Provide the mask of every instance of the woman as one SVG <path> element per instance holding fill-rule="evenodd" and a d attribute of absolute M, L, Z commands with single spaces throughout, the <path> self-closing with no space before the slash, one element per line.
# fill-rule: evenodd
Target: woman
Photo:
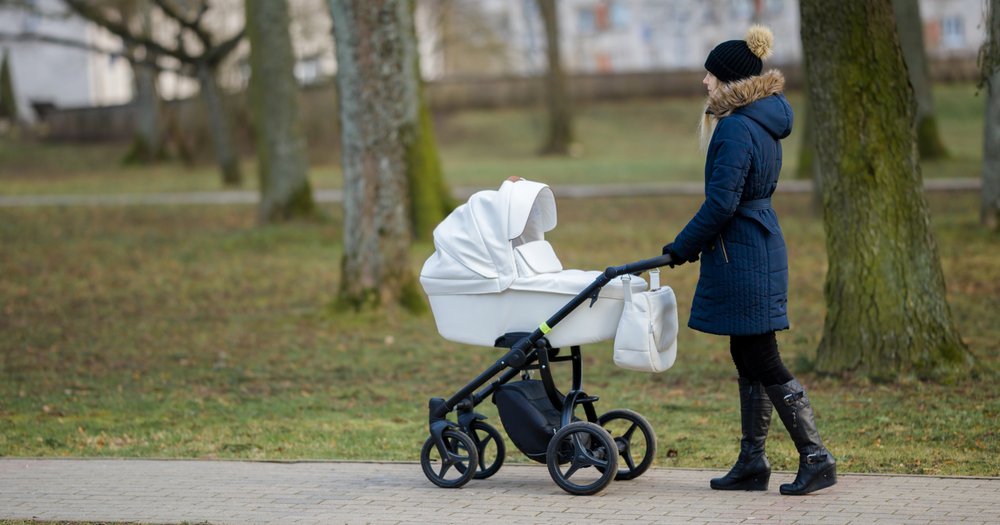
<path fill-rule="evenodd" d="M 769 29 L 754 25 L 743 40 L 726 41 L 713 49 L 706 60 L 708 99 L 702 124 L 702 145 L 707 144 L 706 201 L 673 242 L 662 249 L 680 263 L 701 260 L 700 274 L 688 326 L 700 331 L 730 337 L 730 350 L 739 375 L 742 428 L 740 455 L 726 476 L 710 480 L 713 490 L 767 490 L 771 467 L 763 450 L 774 406 L 800 454 L 799 470 L 793 483 L 780 485 L 781 494 L 802 495 L 836 484 L 836 462 L 820 441 L 808 396 L 780 360 L 774 332 L 789 328 L 786 312 L 788 280 L 787 255 L 783 235 L 769 200 L 777 185 L 781 162 L 780 140 L 790 135 L 793 113 L 783 93 L 784 77 L 775 69 L 762 74 L 763 59 L 770 55 L 773 37 Z"/>

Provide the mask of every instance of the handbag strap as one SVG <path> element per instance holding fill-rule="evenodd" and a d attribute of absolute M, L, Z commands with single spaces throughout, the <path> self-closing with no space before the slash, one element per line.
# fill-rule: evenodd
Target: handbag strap
<path fill-rule="evenodd" d="M 631 282 L 631 275 L 627 273 L 623 275 L 622 274 L 621 279 L 623 287 L 624 301 L 625 305 L 627 306 L 632 304 L 632 294 L 630 280 Z"/>

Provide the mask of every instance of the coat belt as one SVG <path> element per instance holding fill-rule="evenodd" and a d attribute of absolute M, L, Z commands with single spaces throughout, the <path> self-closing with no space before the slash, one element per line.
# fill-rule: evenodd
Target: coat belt
<path fill-rule="evenodd" d="M 760 199 L 740 202 L 738 208 L 742 208 L 744 211 L 757 210 L 761 210 L 771 208 L 771 198 L 765 198 L 764 199 Z"/>

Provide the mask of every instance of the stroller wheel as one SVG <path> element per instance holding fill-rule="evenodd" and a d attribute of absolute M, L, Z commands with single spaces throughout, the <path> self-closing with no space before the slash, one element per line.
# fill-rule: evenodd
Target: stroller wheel
<path fill-rule="evenodd" d="M 579 421 L 562 427 L 550 440 L 546 455 L 548 470 L 555 483 L 568 493 L 576 495 L 590 495 L 601 491 L 612 481 L 617 470 L 618 460 L 617 446 L 605 429 L 594 423 Z"/>
<path fill-rule="evenodd" d="M 598 424 L 608 431 L 615 443 L 621 459 L 618 463 L 621 467 L 615 476 L 615 480 L 631 480 L 641 475 L 651 466 L 656 454 L 657 445 L 655 433 L 646 419 L 635 411 L 621 409 L 609 411 L 598 418 Z"/>
<path fill-rule="evenodd" d="M 479 463 L 477 450 L 475 444 L 471 438 L 462 432 L 452 428 L 444 429 L 443 440 L 447 450 L 440 451 L 431 436 L 425 442 L 421 451 L 421 466 L 426 477 L 434 484 L 444 488 L 459 488 L 471 480 L 477 471 L 475 467 Z"/>
<path fill-rule="evenodd" d="M 471 425 L 471 437 L 476 447 L 478 455 L 478 468 L 474 475 L 474 479 L 486 479 L 495 474 L 503 464 L 505 457 L 505 445 L 502 437 L 497 429 L 482 421 L 476 420 Z M 464 465 L 455 465 L 460 471 L 465 468 Z"/>

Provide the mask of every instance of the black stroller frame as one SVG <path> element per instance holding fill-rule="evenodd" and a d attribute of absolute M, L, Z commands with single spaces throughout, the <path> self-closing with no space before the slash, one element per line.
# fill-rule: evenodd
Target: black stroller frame
<path fill-rule="evenodd" d="M 593 306 L 601 289 L 613 279 L 626 274 L 636 274 L 671 264 L 670 255 L 664 255 L 619 266 L 609 267 L 581 292 L 532 332 L 516 332 L 505 334 L 497 339 L 495 346 L 509 349 L 502 357 L 448 399 L 432 398 L 429 402 L 429 437 L 423 446 L 421 462 L 425 475 L 436 485 L 447 488 L 459 488 L 474 478 L 483 479 L 493 475 L 503 463 L 504 447 L 501 436 L 494 428 L 483 422 L 487 417 L 474 411 L 476 407 L 520 374 L 526 380 L 531 370 L 538 370 L 548 403 L 560 413 L 559 423 L 544 455 L 528 456 L 548 464 L 549 472 L 556 484 L 571 494 L 582 495 L 593 494 L 602 490 L 614 479 L 633 479 L 649 468 L 655 455 L 655 433 L 643 416 L 629 410 L 615 410 L 598 417 L 594 404 L 599 398 L 583 392 L 581 346 L 571 346 L 569 355 L 559 355 L 560 349 L 551 347 L 545 335 L 562 320 L 589 299 Z M 551 370 L 552 363 L 566 361 L 572 363 L 572 383 L 570 391 L 564 396 L 556 387 Z M 637 465 L 629 452 L 635 430 L 640 430 L 646 443 L 645 456 Z M 591 482 L 579 484 L 570 479 L 578 470 L 595 467 L 601 476 Z M 612 437 L 602 425 L 614 419 L 627 421 L 629 428 L 620 436 Z M 483 453 L 490 441 L 495 442 L 497 457 L 488 465 Z M 577 406 L 582 406 L 587 420 L 577 420 L 574 416 Z M 435 451 L 439 457 L 439 467 L 435 468 L 430 457 Z M 457 412 L 457 423 L 446 418 L 453 411 Z M 618 456 L 624 458 L 625 468 L 618 470 Z M 447 478 L 452 466 L 457 477 Z M 487 434 L 486 440 L 479 438 L 479 431 Z M 560 466 L 569 464 L 565 473 Z"/>

